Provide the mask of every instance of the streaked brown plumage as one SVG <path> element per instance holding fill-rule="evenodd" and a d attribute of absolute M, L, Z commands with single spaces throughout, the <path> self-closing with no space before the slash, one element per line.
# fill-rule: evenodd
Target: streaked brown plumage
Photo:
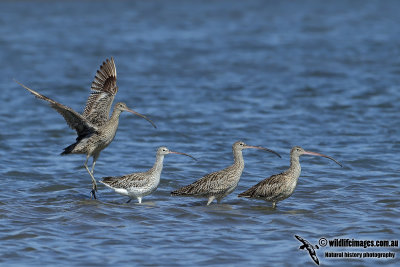
<path fill-rule="evenodd" d="M 131 199 L 128 200 L 129 203 L 132 198 L 137 198 L 139 203 L 141 203 L 143 197 L 150 194 L 156 190 L 159 184 L 163 165 L 164 156 L 170 154 L 179 154 L 187 156 L 196 159 L 191 156 L 185 153 L 171 151 L 165 147 L 161 147 L 157 149 L 156 160 L 152 168 L 145 172 L 133 173 L 126 175 L 118 177 L 106 177 L 100 182 L 112 189 L 119 194 L 127 196 Z"/>
<path fill-rule="evenodd" d="M 91 93 L 87 100 L 86 105 L 84 111 L 82 115 L 89 121 L 94 125 L 101 126 L 108 121 L 109 117 L 109 113 L 115 96 L 118 91 L 117 83 L 117 76 L 115 64 L 112 56 L 110 60 L 106 59 L 100 67 L 97 71 L 91 86 Z"/>
<path fill-rule="evenodd" d="M 171 192 L 172 195 L 185 196 L 195 196 L 208 198 L 207 206 L 216 198 L 218 203 L 227 195 L 234 191 L 240 179 L 244 166 L 244 162 L 242 154 L 242 149 L 252 148 L 265 150 L 275 154 L 280 157 L 280 155 L 274 151 L 266 148 L 246 145 L 244 142 L 240 141 L 234 143 L 232 147 L 234 158 L 234 164 L 222 170 L 208 174 L 191 184 Z"/>
<path fill-rule="evenodd" d="M 282 173 L 275 175 L 263 180 L 249 189 L 243 192 L 238 195 L 239 197 L 254 198 L 259 198 L 268 201 L 272 201 L 272 207 L 275 208 L 277 202 L 285 199 L 291 196 L 295 189 L 301 172 L 301 166 L 298 158 L 302 155 L 312 155 L 324 157 L 328 158 L 332 160 L 339 165 L 342 166 L 339 162 L 334 159 L 330 157 L 316 152 L 306 151 L 302 148 L 298 146 L 292 148 L 290 155 L 290 165 L 289 169 Z"/>
<path fill-rule="evenodd" d="M 119 117 L 122 111 L 127 111 L 139 116 L 149 121 L 155 127 L 154 123 L 146 117 L 130 109 L 123 103 L 117 103 L 110 118 L 109 113 L 114 97 L 118 90 L 116 83 L 116 71 L 113 58 L 105 61 L 98 71 L 92 84 L 92 92 L 88 100 L 84 111 L 82 115 L 70 108 L 51 99 L 16 81 L 19 84 L 38 98 L 49 102 L 51 107 L 63 116 L 68 125 L 72 128 L 76 130 L 78 136 L 75 143 L 65 148 L 61 154 L 86 154 L 86 160 L 84 165 L 91 177 L 92 181 L 92 189 L 91 193 L 95 199 L 95 193 L 97 190 L 97 185 L 93 173 L 96 161 L 100 154 L 100 152 L 110 144 L 114 138 L 118 127 Z M 88 159 L 93 156 L 92 170 L 90 171 L 87 165 Z"/>

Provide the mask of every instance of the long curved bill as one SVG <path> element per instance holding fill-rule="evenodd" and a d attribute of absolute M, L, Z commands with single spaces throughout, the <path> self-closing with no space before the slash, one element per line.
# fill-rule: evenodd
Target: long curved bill
<path fill-rule="evenodd" d="M 254 146 L 246 145 L 245 148 L 251 148 L 264 150 L 272 153 L 276 155 L 281 158 L 280 154 L 279 154 L 276 152 L 270 149 L 258 146 Z"/>
<path fill-rule="evenodd" d="M 333 161 L 339 165 L 339 166 L 343 167 L 343 165 L 339 162 L 334 159 L 333 158 L 326 155 L 321 154 L 316 152 L 308 151 L 304 151 L 303 154 L 306 155 L 311 155 L 324 157 L 329 159 Z"/>
<path fill-rule="evenodd" d="M 169 151 L 169 153 L 176 154 L 184 155 L 189 157 L 197 161 L 197 159 L 190 155 L 185 153 L 177 152 L 173 151 Z"/>
<path fill-rule="evenodd" d="M 158 128 L 156 126 L 150 119 L 143 115 L 135 111 L 128 108 L 124 111 L 127 111 L 136 115 L 143 118 L 152 124 L 154 128 Z"/>

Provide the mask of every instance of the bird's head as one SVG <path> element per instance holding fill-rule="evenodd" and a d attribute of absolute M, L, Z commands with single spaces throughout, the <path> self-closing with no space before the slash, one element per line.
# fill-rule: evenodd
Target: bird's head
<path fill-rule="evenodd" d="M 262 147 L 258 146 L 254 146 L 248 145 L 242 141 L 238 141 L 234 143 L 232 148 L 233 148 L 234 151 L 242 151 L 244 149 L 248 149 L 250 148 L 264 150 L 272 153 L 278 156 L 279 157 L 281 157 L 278 153 L 274 151 L 267 148 Z"/>
<path fill-rule="evenodd" d="M 330 159 L 339 165 L 339 166 L 343 167 L 343 165 L 342 164 L 331 157 L 326 155 L 315 152 L 309 151 L 304 150 L 303 148 L 299 146 L 296 146 L 292 148 L 291 153 L 291 157 L 299 157 L 302 155 L 311 155 L 323 157 Z"/>
<path fill-rule="evenodd" d="M 121 111 L 119 112 L 126 111 L 132 113 L 138 116 L 143 118 L 152 124 L 154 128 L 158 128 L 156 126 L 150 119 L 143 115 L 129 108 L 128 108 L 126 104 L 122 102 L 117 102 L 114 108 L 114 110 L 115 110 Z"/>
<path fill-rule="evenodd" d="M 187 156 L 195 160 L 196 160 L 195 158 L 190 155 L 185 153 L 172 151 L 167 148 L 168 147 L 163 146 L 161 147 L 159 147 L 157 151 L 157 155 L 161 155 L 174 154 L 178 154 Z"/>

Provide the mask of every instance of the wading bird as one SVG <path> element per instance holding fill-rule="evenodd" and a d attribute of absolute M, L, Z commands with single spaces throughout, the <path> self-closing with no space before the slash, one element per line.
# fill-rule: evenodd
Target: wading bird
<path fill-rule="evenodd" d="M 336 163 L 342 167 L 340 163 L 334 159 L 330 157 L 316 152 L 306 151 L 302 148 L 298 146 L 292 148 L 290 155 L 290 165 L 289 169 L 284 172 L 270 177 L 260 182 L 244 192 L 243 192 L 238 195 L 239 197 L 254 198 L 259 198 L 268 201 L 272 202 L 272 207 L 275 208 L 278 201 L 281 201 L 291 196 L 295 189 L 301 172 L 301 166 L 298 158 L 302 155 L 312 155 L 324 157 L 332 160 Z"/>
<path fill-rule="evenodd" d="M 161 147 L 157 149 L 156 160 L 152 168 L 145 172 L 135 173 L 130 174 L 118 177 L 107 177 L 103 178 L 103 180 L 99 182 L 114 190 L 117 193 L 129 197 L 128 203 L 134 198 L 138 199 L 138 203 L 142 203 L 142 198 L 154 192 L 157 188 L 159 184 L 163 165 L 164 156 L 168 154 L 179 154 L 187 156 L 196 159 L 188 154 L 184 153 L 171 151 L 166 147 Z"/>
<path fill-rule="evenodd" d="M 207 206 L 216 198 L 218 203 L 226 196 L 235 190 L 237 186 L 244 168 L 244 161 L 242 153 L 242 150 L 251 148 L 264 150 L 273 153 L 278 156 L 281 157 L 278 153 L 270 149 L 261 147 L 248 145 L 241 141 L 238 141 L 233 144 L 232 148 L 234 157 L 234 161 L 233 165 L 219 171 L 208 174 L 191 184 L 171 192 L 172 195 L 181 196 L 191 196 L 208 198 Z"/>
<path fill-rule="evenodd" d="M 130 112 L 147 120 L 156 128 L 155 124 L 145 116 L 128 108 L 125 103 L 117 103 L 114 107 L 111 117 L 109 117 L 109 113 L 114 97 L 118 90 L 116 82 L 117 77 L 116 70 L 113 58 L 111 60 L 107 60 L 102 64 L 97 72 L 91 87 L 91 93 L 87 101 L 83 114 L 80 114 L 72 109 L 51 99 L 16 81 L 19 84 L 38 98 L 49 102 L 50 106 L 63 116 L 68 125 L 77 132 L 76 142 L 65 148 L 61 155 L 72 154 L 86 154 L 86 160 L 84 165 L 92 180 L 92 188 L 91 195 L 96 198 L 97 185 L 93 173 L 96 161 L 99 156 L 101 151 L 109 145 L 113 141 L 118 127 L 120 113 L 126 111 Z M 93 162 L 91 172 L 87 165 L 89 157 L 93 157 Z"/>

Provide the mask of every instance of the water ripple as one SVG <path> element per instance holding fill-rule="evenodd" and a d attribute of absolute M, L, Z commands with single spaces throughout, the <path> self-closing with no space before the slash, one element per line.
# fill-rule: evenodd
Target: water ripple
<path fill-rule="evenodd" d="M 38 265 L 137 265 L 254 266 L 272 265 L 287 266 L 312 264 L 309 256 L 297 248 L 301 245 L 293 236 L 297 234 L 315 244 L 319 238 L 395 239 L 399 236 L 398 219 L 400 201 L 398 155 L 400 150 L 398 109 L 400 104 L 398 48 L 399 38 L 399 7 L 395 1 L 374 2 L 340 1 L 326 3 L 317 1 L 268 3 L 256 0 L 205 3 L 188 1 L 138 1 L 59 2 L 51 5 L 45 2 L 1 1 L 0 33 L 2 88 L 0 112 L 0 144 L 2 193 L 0 197 L 0 238 L 3 244 L 0 263 L 5 266 Z M 13 82 L 13 78 L 78 111 L 82 112 L 95 70 L 104 59 L 113 55 L 117 64 L 119 91 L 115 99 L 150 117 L 159 126 L 156 131 L 144 121 L 122 113 L 118 132 L 113 143 L 102 152 L 96 165 L 95 178 L 144 171 L 154 164 L 156 147 L 162 146 L 192 154 L 198 161 L 176 156 L 166 156 L 160 187 L 140 205 L 99 185 L 98 200 L 90 200 L 91 180 L 83 166 L 85 155 L 59 156 L 62 149 L 75 141 L 75 132 L 67 127 L 62 117 L 40 100 Z M 266 153 L 243 151 L 246 166 L 237 189 L 219 204 L 205 206 L 206 199 L 171 197 L 171 191 L 232 163 L 231 144 L 237 140 L 274 149 L 284 156 L 281 160 Z M 272 210 L 270 203 L 259 200 L 237 198 L 237 194 L 265 178 L 285 170 L 289 164 L 289 151 L 295 145 L 329 155 L 343 163 L 343 169 L 324 158 L 301 157 L 302 173 L 294 194 Z M 357 266 L 375 263 L 396 266 L 395 260 L 332 260 L 324 257 L 322 248 L 317 252 L 322 265 L 336 264 Z"/>

